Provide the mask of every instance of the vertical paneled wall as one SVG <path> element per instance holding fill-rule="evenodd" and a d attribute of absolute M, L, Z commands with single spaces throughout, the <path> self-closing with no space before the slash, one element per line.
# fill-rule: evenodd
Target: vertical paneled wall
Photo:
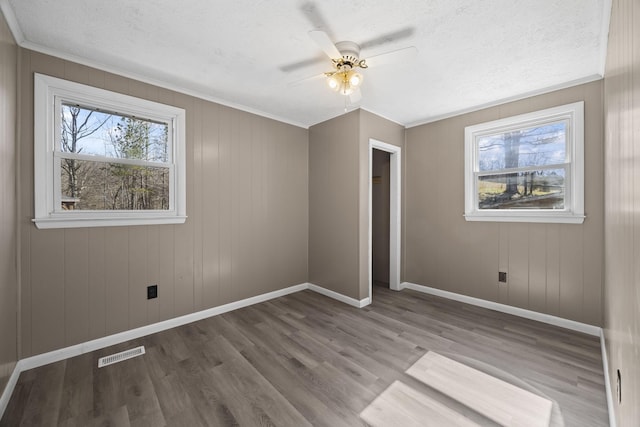
<path fill-rule="evenodd" d="M 405 183 L 404 280 L 410 282 L 562 317 L 595 325 L 602 325 L 603 261 L 603 131 L 602 82 L 597 81 L 408 129 L 405 150 Z M 585 101 L 585 221 L 582 225 L 557 224 L 469 222 L 464 220 L 464 130 L 466 126 L 578 101 Z M 498 284 L 498 271 L 507 271 L 508 284 Z"/>
<path fill-rule="evenodd" d="M 361 301 L 369 296 L 369 279 L 371 275 L 369 264 L 369 183 L 371 179 L 369 172 L 369 138 L 401 146 L 404 140 L 404 127 L 374 114 L 360 109 L 313 126 L 309 129 L 309 207 L 310 211 L 309 234 L 309 279 L 312 283 Z"/>
<path fill-rule="evenodd" d="M 17 59 L 17 48 L 3 15 L 0 11 L 0 395 L 2 394 L 9 378 L 13 372 L 17 359 L 17 300 L 18 284 L 16 262 L 17 247 L 16 220 L 16 163 Z"/>
<path fill-rule="evenodd" d="M 306 130 L 185 95 L 27 50 L 21 48 L 21 136 L 20 145 L 21 165 L 20 224 L 22 291 L 22 358 L 294 285 L 307 282 L 308 216 L 308 135 Z M 41 73 L 184 108 L 187 115 L 187 220 L 185 224 L 175 225 L 39 230 L 32 225 L 33 209 L 33 72 Z M 158 283 L 159 298 L 146 300 L 146 286 Z"/>
<path fill-rule="evenodd" d="M 358 242 L 359 212 L 358 197 L 359 193 L 358 180 L 359 149 L 358 144 L 359 120 L 359 112 L 355 111 L 310 127 L 309 133 L 309 281 L 314 284 L 359 300 L 358 288 L 359 274 Z"/>
<path fill-rule="evenodd" d="M 604 325 L 608 354 L 610 381 L 614 396 L 614 406 L 618 427 L 637 426 L 640 419 L 640 95 L 640 54 L 637 43 L 640 38 L 640 6 L 636 0 L 614 0 L 612 10 L 605 78 L 605 190 L 605 295 L 604 304 L 605 318 Z M 615 395 L 617 370 L 620 370 L 622 382 L 622 401 L 618 403 Z"/>

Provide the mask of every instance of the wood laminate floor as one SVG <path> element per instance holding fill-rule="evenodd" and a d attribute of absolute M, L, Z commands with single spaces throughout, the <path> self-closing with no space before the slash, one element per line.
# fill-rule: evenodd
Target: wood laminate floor
<path fill-rule="evenodd" d="M 304 291 L 21 373 L 0 426 L 319 426 L 367 426 L 360 414 L 369 418 L 377 409 L 376 405 L 403 395 L 413 395 L 425 411 L 434 408 L 446 416 L 466 417 L 461 425 L 497 426 L 466 400 L 464 405 L 447 393 L 447 380 L 431 387 L 405 372 L 431 351 L 549 400 L 553 405 L 550 426 L 607 426 L 606 401 L 599 338 L 465 304 L 411 291 L 396 292 L 375 286 L 373 304 L 360 310 L 309 291 Z M 97 358 L 144 344 L 147 354 L 103 368 L 97 369 Z M 418 425 L 440 426 L 436 421 L 413 416 Z M 382 419 L 374 418 L 371 424 L 385 425 Z"/>

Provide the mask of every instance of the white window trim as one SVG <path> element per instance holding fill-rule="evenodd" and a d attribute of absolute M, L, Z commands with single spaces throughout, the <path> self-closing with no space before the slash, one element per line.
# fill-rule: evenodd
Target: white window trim
<path fill-rule="evenodd" d="M 175 224 L 184 223 L 186 218 L 185 123 L 186 110 L 175 107 L 105 90 L 53 77 L 34 73 L 34 195 L 35 217 L 33 221 L 38 229 L 166 224 Z M 173 178 L 170 184 L 170 203 L 169 210 L 157 211 L 75 211 L 57 212 L 55 202 L 60 198 L 55 193 L 55 181 L 61 179 L 56 175 L 55 146 L 55 139 L 59 133 L 59 106 L 62 101 L 86 105 L 137 117 L 163 121 L 170 124 L 171 160 L 170 167 L 173 173 Z"/>
<path fill-rule="evenodd" d="M 574 103 L 466 127 L 465 136 L 465 220 L 471 221 L 518 222 L 551 223 L 571 223 L 578 224 L 583 223 L 585 217 L 584 212 L 584 102 Z M 570 120 L 567 153 L 569 157 L 570 171 L 567 181 L 565 200 L 565 209 L 560 210 L 478 209 L 475 171 L 477 173 L 477 162 L 476 138 L 482 135 L 504 131 L 515 128 L 531 126 L 543 121 L 568 119 Z"/>

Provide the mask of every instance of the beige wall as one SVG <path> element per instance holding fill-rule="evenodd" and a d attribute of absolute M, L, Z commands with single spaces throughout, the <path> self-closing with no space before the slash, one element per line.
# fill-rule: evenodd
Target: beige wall
<path fill-rule="evenodd" d="M 614 396 L 616 391 L 616 370 L 620 369 L 622 380 L 622 404 L 613 403 L 619 427 L 637 426 L 640 419 L 640 96 L 640 76 L 639 72 L 640 54 L 636 44 L 640 37 L 640 8 L 637 1 L 627 0 L 614 0 L 613 4 L 604 87 L 605 123 L 606 128 L 605 149 L 605 272 L 604 325 L 608 354 L 610 380 Z"/>
<path fill-rule="evenodd" d="M 17 298 L 18 286 L 16 262 L 17 244 L 16 223 L 16 122 L 17 54 L 17 48 L 3 16 L 0 11 L 0 386 L 1 395 L 14 368 L 17 360 Z"/>
<path fill-rule="evenodd" d="M 603 261 L 603 131 L 602 82 L 598 81 L 412 128 L 407 130 L 405 154 L 405 193 L 404 280 L 410 282 L 562 317 L 595 325 L 602 325 Z M 585 101 L 585 210 L 587 218 L 582 225 L 518 223 L 468 222 L 464 220 L 464 130 L 466 126 L 573 102 Z M 508 284 L 498 284 L 498 270 L 508 272 Z"/>
<path fill-rule="evenodd" d="M 308 134 L 306 130 L 27 50 L 20 49 L 21 70 L 21 190 L 20 199 L 22 299 L 22 358 L 301 283 L 307 282 L 308 214 Z M 46 74 L 185 108 L 187 113 L 187 222 L 183 225 L 175 225 L 39 230 L 33 226 L 33 72 Z M 146 285 L 158 283 L 159 298 L 146 300 Z"/>
<path fill-rule="evenodd" d="M 313 126 L 309 130 L 309 208 L 310 214 L 309 227 L 309 282 L 359 300 L 368 297 L 369 278 L 371 274 L 369 266 L 369 209 L 368 188 L 370 180 L 369 171 L 369 138 L 400 146 L 404 143 L 404 130 L 402 126 L 364 110 L 357 110 Z"/>
<path fill-rule="evenodd" d="M 309 281 L 314 284 L 359 300 L 358 286 L 359 276 L 359 248 L 358 244 L 359 216 L 359 190 L 358 181 L 360 152 L 358 147 L 359 123 L 359 111 L 355 111 L 313 126 L 309 130 Z"/>

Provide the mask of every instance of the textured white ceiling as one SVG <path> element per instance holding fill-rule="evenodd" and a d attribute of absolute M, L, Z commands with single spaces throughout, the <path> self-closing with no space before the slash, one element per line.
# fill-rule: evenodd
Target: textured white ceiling
<path fill-rule="evenodd" d="M 419 53 L 413 61 L 365 70 L 360 107 L 408 126 L 484 106 L 597 78 L 603 71 L 611 0 L 325 0 L 307 1 L 285 0 L 171 0 L 114 0 L 104 1 L 60 0 L 0 0 L 12 30 L 22 46 L 110 70 L 306 127 L 344 113 L 344 97 L 330 91 L 322 80 L 313 80 L 296 85 L 289 84 L 331 69 L 329 61 L 306 33 L 314 28 L 326 31 L 334 41 L 351 40 L 362 45 L 361 58 L 413 45 Z"/>

